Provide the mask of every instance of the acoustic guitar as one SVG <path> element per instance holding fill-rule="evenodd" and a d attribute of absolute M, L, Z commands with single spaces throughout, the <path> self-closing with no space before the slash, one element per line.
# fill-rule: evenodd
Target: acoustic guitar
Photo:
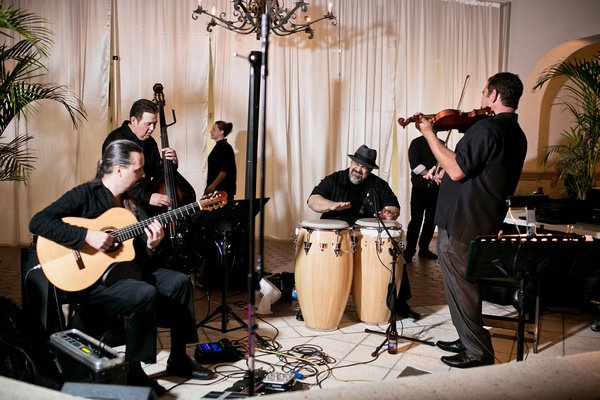
<path fill-rule="evenodd" d="M 133 244 L 133 238 L 144 233 L 144 228 L 148 226 L 153 220 L 157 220 L 164 226 L 171 222 L 202 211 L 208 211 L 223 207 L 227 202 L 227 196 L 225 192 L 219 191 L 205 198 L 142 221 L 138 221 L 133 213 L 122 207 L 111 208 L 98 217 L 93 219 L 74 217 L 64 217 L 63 221 L 73 225 L 106 232 L 116 238 L 112 248 L 104 252 L 98 250 L 86 244 L 79 250 L 74 250 L 40 236 L 37 242 L 37 254 L 43 271 L 49 281 L 58 288 L 70 292 L 86 289 L 100 279 L 113 263 L 133 260 L 135 256 L 135 250 Z"/>

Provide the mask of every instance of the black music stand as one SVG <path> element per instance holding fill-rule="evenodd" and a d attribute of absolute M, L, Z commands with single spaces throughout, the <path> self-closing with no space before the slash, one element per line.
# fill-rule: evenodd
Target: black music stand
<path fill-rule="evenodd" d="M 527 301 L 533 296 L 528 291 L 532 286 L 537 291 L 535 309 L 534 352 L 537 352 L 537 338 L 539 326 L 539 298 L 541 281 L 546 277 L 561 271 L 568 271 L 577 258 L 585 243 L 585 237 L 577 235 L 537 235 L 531 236 L 519 235 L 489 236 L 480 236 L 470 242 L 466 268 L 465 277 L 476 280 L 481 283 L 512 284 L 519 283 L 517 330 L 517 361 L 523 361 L 523 348 Z M 514 321 L 515 318 L 486 316 L 490 318 Z"/>
<path fill-rule="evenodd" d="M 220 233 L 221 237 L 222 256 L 219 268 L 223 273 L 223 278 L 221 303 L 215 310 L 196 325 L 198 327 L 203 326 L 210 329 L 220 330 L 223 333 L 239 329 L 247 329 L 249 325 L 236 314 L 227 303 L 227 297 L 229 285 L 229 276 L 231 247 L 235 244 L 231 243 L 231 235 L 233 231 L 247 226 L 249 219 L 250 199 L 230 201 L 222 208 L 206 213 L 201 214 L 201 216 L 196 222 L 206 228 L 213 228 Z M 262 204 L 261 208 L 259 199 L 254 199 L 253 208 L 255 215 L 264 207 L 269 198 L 264 198 Z M 221 329 L 206 324 L 212 321 L 217 314 L 221 314 Z M 235 328 L 227 329 L 227 324 L 230 316 L 241 325 Z"/>

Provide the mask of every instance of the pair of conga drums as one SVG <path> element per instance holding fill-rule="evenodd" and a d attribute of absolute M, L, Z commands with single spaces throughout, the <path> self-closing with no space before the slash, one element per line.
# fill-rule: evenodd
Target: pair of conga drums
<path fill-rule="evenodd" d="M 403 234 L 401 225 L 395 221 L 383 221 L 392 238 L 391 240 L 377 219 L 358 219 L 352 228 L 344 221 L 323 219 L 315 220 L 305 220 L 296 228 L 295 247 L 295 280 L 298 299 L 305 324 L 309 328 L 321 331 L 336 330 L 342 318 L 351 290 L 357 315 L 361 321 L 371 324 L 387 323 L 390 313 L 387 304 L 388 287 L 392 278 L 393 247 L 392 240 L 402 244 Z M 402 264 L 399 256 L 394 263 L 396 286 L 398 288 L 402 277 Z"/>

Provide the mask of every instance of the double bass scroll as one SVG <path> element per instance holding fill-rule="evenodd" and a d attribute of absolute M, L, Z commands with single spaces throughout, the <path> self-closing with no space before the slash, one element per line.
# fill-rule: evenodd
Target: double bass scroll
<path fill-rule="evenodd" d="M 178 208 L 180 205 L 192 203 L 196 198 L 195 191 L 189 182 L 177 172 L 174 163 L 170 160 L 163 158 L 163 178 L 156 181 L 155 191 L 166 195 L 170 197 L 172 201 L 169 209 Z M 175 111 L 172 109 L 173 118 L 173 122 L 167 125 L 164 111 L 165 101 L 162 84 L 157 83 L 153 86 L 154 94 L 154 101 L 157 105 L 159 110 L 160 134 L 162 148 L 170 147 L 167 131 L 168 127 L 176 123 Z"/>

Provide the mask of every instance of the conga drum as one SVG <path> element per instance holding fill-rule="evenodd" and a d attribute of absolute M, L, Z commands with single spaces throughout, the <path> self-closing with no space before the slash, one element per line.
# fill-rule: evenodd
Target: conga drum
<path fill-rule="evenodd" d="M 319 219 L 317 220 L 305 220 L 296 228 L 295 248 L 295 284 L 301 312 L 306 326 L 312 329 L 322 331 L 336 330 L 344 313 L 352 283 L 352 268 L 353 253 L 350 237 L 350 226 L 344 221 Z"/>
<path fill-rule="evenodd" d="M 353 264 L 354 271 L 353 275 L 352 294 L 356 311 L 360 320 L 369 324 L 379 324 L 387 322 L 390 316 L 390 311 L 387 304 L 388 287 L 392 280 L 392 270 L 393 256 L 389 250 L 393 250 L 392 240 L 396 242 L 401 250 L 402 248 L 403 233 L 401 224 L 396 221 L 383 221 L 392 239 L 388 235 L 376 218 L 358 219 L 353 228 L 353 240 L 356 246 Z M 396 288 L 399 289 L 403 271 L 403 264 L 399 255 L 394 263 Z"/>

